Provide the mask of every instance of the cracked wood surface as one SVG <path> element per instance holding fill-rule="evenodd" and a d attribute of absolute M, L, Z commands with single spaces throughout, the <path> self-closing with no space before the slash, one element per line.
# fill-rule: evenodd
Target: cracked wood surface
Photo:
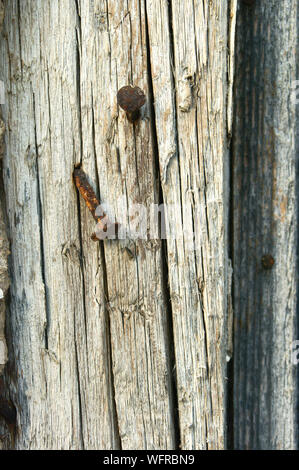
<path fill-rule="evenodd" d="M 18 449 L 54 448 L 59 449 L 174 449 L 217 449 L 225 447 L 225 390 L 227 333 L 226 326 L 229 279 L 227 231 L 228 179 L 227 97 L 229 88 L 228 54 L 230 19 L 235 16 L 224 1 L 141 1 L 53 0 L 25 1 L 10 0 L 6 5 L 4 32 L 0 52 L 1 72 L 7 88 L 6 101 L 3 111 L 7 127 L 4 177 L 12 252 L 11 261 L 12 282 L 8 331 L 10 360 L 5 376 L 11 398 L 16 405 L 18 431 L 15 444 Z M 121 196 L 125 205 L 161 203 L 176 204 L 179 211 L 168 214 L 167 241 L 140 240 L 128 250 L 127 242 L 111 241 L 96 244 L 89 238 L 95 226 L 88 209 L 78 195 L 72 179 L 73 168 L 79 163 L 83 168 L 102 203 L 108 203 L 117 212 L 117 202 Z M 142 87 L 148 98 L 142 119 L 132 127 L 116 103 L 117 90 L 128 83 Z M 187 235 L 194 228 L 198 250 Z"/>
<path fill-rule="evenodd" d="M 227 236 L 226 227 L 228 150 L 226 130 L 227 62 L 227 22 L 223 20 L 228 14 L 226 2 L 171 2 L 172 8 L 168 8 L 166 2 L 147 2 L 150 46 L 151 69 L 153 80 L 158 149 L 164 202 L 182 207 L 181 212 L 169 215 L 167 253 L 176 360 L 177 388 L 182 448 L 216 449 L 223 447 L 225 440 L 224 408 L 225 404 L 225 336 L 227 285 Z M 195 236 L 196 250 L 188 235 L 193 229 Z"/>

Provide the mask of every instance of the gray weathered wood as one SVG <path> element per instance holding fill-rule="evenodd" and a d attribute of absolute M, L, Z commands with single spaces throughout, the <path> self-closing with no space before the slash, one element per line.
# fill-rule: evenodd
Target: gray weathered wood
<path fill-rule="evenodd" d="M 3 189 L 2 174 L 2 163 L 4 144 L 5 124 L 1 118 L 2 116 L 0 112 L 0 169 L 1 173 L 0 178 L 1 185 L 0 190 L 0 375 L 3 373 L 4 366 L 7 361 L 7 349 L 5 337 L 5 300 L 9 285 L 8 266 L 8 262 L 7 260 L 9 252 L 9 246 L 7 236 L 6 225 L 4 216 L 5 206 L 5 197 Z M 0 2 L 0 32 L 2 27 L 4 16 L 4 6 L 2 0 Z"/>
<path fill-rule="evenodd" d="M 297 447 L 296 386 L 296 368 L 291 359 L 292 343 L 296 339 L 296 241 L 298 221 L 297 203 L 298 197 L 295 185 L 295 163 L 299 153 L 296 147 L 296 127 L 298 132 L 294 103 L 291 98 L 292 83 L 296 78 L 296 49 L 298 45 L 297 0 L 274 1 L 276 0 L 255 2 L 254 6 L 241 5 L 238 17 L 235 89 L 235 113 L 233 159 L 234 202 L 233 206 L 234 268 L 234 423 L 233 430 L 236 449 L 292 449 Z M 264 254 L 271 254 L 276 261 L 271 270 L 262 269 L 261 259 Z"/>
<path fill-rule="evenodd" d="M 295 150 L 296 132 L 295 106 L 290 97 L 290 83 L 296 79 L 296 0 L 260 2 L 253 7 L 240 5 L 238 30 L 234 125 L 233 106 L 234 43 L 237 1 L 211 0 L 5 0 L 6 14 L 0 44 L 0 79 L 6 83 L 6 103 L 1 108 L 6 128 L 3 173 L 10 248 L 11 289 L 6 325 L 9 360 L 4 373 L 6 392 L 17 408 L 16 449 L 219 449 L 227 447 L 227 423 L 232 420 L 236 448 L 296 448 L 295 433 L 296 370 L 290 359 L 295 332 L 296 274 Z M 118 220 L 138 202 L 149 210 L 152 203 L 166 204 L 166 241 L 147 236 L 146 240 L 116 240 L 94 243 L 90 237 L 95 223 L 75 188 L 72 176 L 75 166 L 81 165 L 102 203 L 107 203 Z M 148 98 L 140 121 L 132 125 L 115 101 L 118 88 L 130 84 L 141 86 Z M 231 266 L 228 249 L 233 253 L 234 277 L 234 354 L 232 350 L 231 317 Z M 272 270 L 261 270 L 261 256 L 270 252 L 276 260 Z M 134 229 L 134 212 L 122 222 L 122 228 Z M 233 138 L 232 181 L 229 174 L 231 134 Z M 12 434 L 4 438 L 4 448 L 13 447 Z M 7 426 L 0 417 L 0 437 L 7 432 Z M 227 363 L 233 353 L 233 366 L 227 376 Z M 229 217 L 234 245 L 230 248 Z M 230 210 L 230 182 L 234 191 Z M 227 382 L 234 393 L 227 396 Z"/>
<path fill-rule="evenodd" d="M 6 104 L 2 110 L 7 127 L 4 174 L 11 243 L 11 267 L 12 275 L 10 312 L 8 327 L 13 362 L 8 370 L 6 380 L 10 385 L 10 394 L 18 410 L 18 429 L 17 448 L 53 448 L 64 449 L 88 447 L 116 448 L 118 440 L 114 421 L 112 387 L 108 352 L 109 346 L 101 259 L 99 250 L 80 228 L 78 221 L 78 197 L 71 178 L 74 166 L 81 158 L 81 129 L 77 63 L 78 59 L 77 34 L 79 20 L 75 1 L 7 2 L 4 30 L 5 40 L 1 45 L 1 67 L 7 91 Z M 82 212 L 82 220 L 88 228 L 87 214 Z"/>
<path fill-rule="evenodd" d="M 7 102 L 3 110 L 7 129 L 4 174 L 12 252 L 11 261 L 12 280 L 10 313 L 8 327 L 11 362 L 5 373 L 10 395 L 18 410 L 16 448 L 175 448 L 180 443 L 182 448 L 221 448 L 225 446 L 225 425 L 226 323 L 228 288 L 227 233 L 228 163 L 227 114 L 228 72 L 229 16 L 226 2 L 187 2 L 185 10 L 181 2 L 153 1 L 20 1 L 6 2 L 4 37 L 1 47 L 1 67 L 7 88 Z M 135 203 L 149 204 L 162 202 L 178 204 L 178 213 L 169 216 L 167 234 L 178 240 L 141 240 L 128 247 L 127 242 L 107 241 L 102 245 L 91 242 L 93 222 L 87 209 L 78 197 L 72 181 L 72 171 L 80 163 L 102 201 L 110 204 L 115 211 L 118 199 L 124 196 L 128 209 Z M 132 127 L 116 104 L 117 88 L 130 83 L 140 86 L 149 97 L 143 120 Z M 196 253 L 186 234 L 194 225 L 198 246 Z M 175 359 L 172 354 L 174 340 Z"/>
<path fill-rule="evenodd" d="M 147 2 L 147 9 L 159 160 L 164 202 L 169 205 L 174 204 L 180 209 L 169 216 L 167 248 L 170 290 L 173 319 L 181 442 L 182 448 L 195 449 L 218 449 L 225 447 L 225 400 L 227 304 L 229 275 L 227 241 L 228 173 L 228 136 L 226 106 L 228 91 L 227 51 L 229 42 L 227 17 L 234 23 L 236 2 L 232 3 L 231 16 L 228 16 L 228 2 L 182 2 L 174 0 L 169 8 L 165 1 Z M 195 242 L 187 236 L 194 230 Z"/>
<path fill-rule="evenodd" d="M 116 98 L 118 89 L 127 84 L 139 85 L 148 96 L 146 34 L 143 3 L 134 1 L 79 2 L 79 35 L 82 135 L 83 148 L 82 155 L 82 166 L 89 175 L 97 175 L 101 203 L 107 203 L 115 212 L 117 221 L 122 214 L 117 211 L 118 201 L 123 197 L 125 210 L 132 210 L 132 204 L 142 204 L 147 207 L 158 201 L 158 189 L 150 122 L 150 117 L 146 117 L 134 126 L 127 120 L 124 112 L 117 107 Z M 125 243 L 109 241 L 104 246 L 105 267 L 107 304 L 110 322 L 114 392 L 119 436 L 122 449 L 153 449 L 174 448 L 174 407 L 172 393 L 172 372 L 169 357 L 169 322 L 166 304 L 161 243 L 157 240 L 139 240 L 129 248 Z M 89 275 L 95 277 L 97 265 Z M 126 248 L 134 252 L 132 257 Z"/>

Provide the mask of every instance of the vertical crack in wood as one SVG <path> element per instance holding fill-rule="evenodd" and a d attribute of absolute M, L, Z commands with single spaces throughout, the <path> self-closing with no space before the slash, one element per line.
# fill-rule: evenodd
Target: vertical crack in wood
<path fill-rule="evenodd" d="M 84 265 L 83 242 L 82 238 L 81 219 L 81 214 L 79 193 L 77 193 L 77 208 L 78 218 L 77 216 L 78 224 L 78 228 L 80 251 L 80 267 L 82 279 L 82 292 L 83 308 L 85 336 L 86 348 L 88 343 L 87 333 L 86 314 L 86 293 L 85 286 Z M 79 421 L 80 423 L 80 437 L 83 450 L 84 448 L 84 438 L 83 425 L 82 404 L 81 393 L 79 365 L 76 335 L 77 337 L 76 328 L 76 312 L 74 312 L 74 320 L 73 318 L 74 326 L 74 339 L 75 351 L 76 369 L 76 373 L 78 392 Z M 88 361 L 88 350 L 86 349 L 87 363 Z"/>
<path fill-rule="evenodd" d="M 171 388 L 170 398 L 174 431 L 174 436 L 175 448 L 179 450 L 181 441 L 180 432 L 180 425 L 178 407 L 178 399 L 177 380 L 174 342 L 173 319 L 171 298 L 169 284 L 167 244 L 167 240 L 162 240 L 162 267 L 163 271 L 162 276 L 163 281 L 164 297 L 166 305 L 167 313 L 168 355 L 169 361 Z M 154 98 L 152 78 L 151 63 L 147 11 L 145 2 L 144 10 L 145 14 L 146 47 L 147 53 L 147 70 L 149 97 L 149 107 L 152 137 L 153 153 L 155 160 L 154 170 L 156 173 L 156 179 L 159 183 L 159 205 L 164 203 L 159 161 L 159 155 L 154 104 Z"/>
<path fill-rule="evenodd" d="M 227 449 L 234 450 L 234 279 L 233 275 L 234 265 L 234 170 L 234 160 L 235 156 L 233 151 L 232 138 L 234 127 L 234 121 L 233 117 L 234 111 L 234 71 L 236 31 L 237 11 L 237 0 L 230 0 L 228 11 L 228 81 L 227 110 L 227 134 L 229 141 L 229 160 L 228 164 L 229 190 L 229 195 L 227 220 L 228 236 L 228 256 L 231 261 L 231 271 L 228 275 L 230 280 L 230 285 L 228 285 L 227 316 L 227 353 L 228 357 L 227 372 L 226 407 L 227 443 Z"/>
<path fill-rule="evenodd" d="M 45 257 L 45 252 L 43 226 L 43 212 L 41 190 L 41 186 L 39 170 L 39 163 L 37 135 L 36 120 L 36 116 L 35 95 L 32 89 L 33 112 L 34 126 L 35 152 L 36 156 L 35 164 L 36 164 L 37 195 L 37 203 L 39 223 L 40 238 L 41 258 L 41 274 L 44 286 L 45 311 L 46 313 L 46 324 L 44 329 L 44 333 L 45 349 L 48 350 L 49 342 L 49 331 L 51 318 L 49 302 L 48 290 L 46 278 L 45 268 L 46 264 Z"/>
<path fill-rule="evenodd" d="M 84 441 L 84 430 L 83 425 L 82 406 L 81 393 L 80 378 L 80 372 L 78 356 L 78 351 L 76 337 L 77 333 L 76 332 L 76 313 L 74 310 L 74 316 L 73 320 L 74 328 L 74 337 L 75 353 L 76 375 L 77 379 L 78 393 L 78 403 L 79 413 L 80 431 L 79 431 L 81 443 L 82 450 L 86 449 L 85 448 Z"/>
<path fill-rule="evenodd" d="M 178 164 L 178 168 L 180 189 L 180 198 L 181 216 L 181 220 L 184 220 L 183 215 L 182 190 L 181 175 L 180 160 L 179 137 L 177 117 L 177 95 L 175 79 L 175 63 L 174 40 L 173 24 L 172 5 L 172 0 L 169 0 L 168 7 L 168 20 L 169 40 L 170 58 L 171 62 L 170 66 L 171 72 L 171 83 L 173 91 L 173 101 L 174 123 L 175 135 L 176 151 L 176 155 Z M 167 162 L 167 167 L 162 169 L 165 176 L 165 182 L 167 178 L 167 171 L 170 161 L 169 159 Z"/>
<path fill-rule="evenodd" d="M 111 388 L 111 392 L 112 400 L 110 413 L 113 424 L 113 429 L 111 429 L 111 442 L 116 442 L 116 446 L 121 450 L 121 443 L 117 415 L 115 399 L 115 391 L 112 364 L 111 338 L 109 312 L 107 304 L 108 300 L 107 275 L 105 259 L 104 242 L 100 240 L 99 245 L 99 251 L 103 272 L 103 278 L 105 297 L 105 328 L 107 367 L 108 382 Z M 82 163 L 82 153 L 83 146 L 82 123 L 81 100 L 81 66 L 80 62 L 81 32 L 81 20 L 78 0 L 75 0 L 78 20 L 79 37 L 77 31 L 77 80 L 79 111 L 81 154 L 80 163 Z M 85 329 L 85 336 L 87 333 L 86 304 L 86 293 L 83 260 L 84 255 L 83 250 L 83 238 L 81 227 L 81 215 L 79 194 L 77 194 L 78 224 L 80 248 L 80 260 L 82 277 L 83 293 L 83 302 Z M 83 417 L 82 412 L 80 382 L 76 338 L 76 332 L 74 337 L 76 350 L 77 372 L 79 400 L 81 435 L 82 444 L 84 449 Z M 96 183 L 100 193 L 99 173 L 96 152 L 95 137 L 95 128 L 94 115 L 93 94 L 92 97 L 92 139 L 95 159 L 96 179 Z M 86 337 L 86 344 L 88 344 L 88 338 Z M 86 352 L 87 356 L 88 361 L 88 352 Z"/>
<path fill-rule="evenodd" d="M 95 168 L 96 186 L 98 189 L 99 194 L 98 195 L 99 199 L 97 200 L 101 201 L 101 192 L 100 181 L 98 164 L 97 160 L 97 156 L 95 140 L 95 124 L 94 105 L 93 90 L 92 81 L 91 83 L 91 107 L 92 127 L 92 145 L 94 154 L 95 164 Z"/>
<path fill-rule="evenodd" d="M 121 442 L 115 397 L 114 374 L 113 376 L 112 358 L 111 335 L 109 311 L 108 307 L 109 303 L 108 284 L 104 241 L 98 241 L 99 252 L 99 256 L 101 260 L 101 264 L 103 273 L 103 278 L 105 302 L 105 306 L 104 310 L 105 314 L 105 330 L 107 366 L 106 370 L 109 381 L 108 379 L 111 389 L 111 398 L 112 396 L 110 415 L 112 417 L 113 427 L 111 430 L 111 442 L 116 442 L 116 447 L 121 450 Z M 92 83 L 91 84 L 91 107 L 92 129 L 92 145 L 94 153 L 96 175 L 96 184 L 99 195 L 99 200 L 101 199 L 100 176 L 98 165 L 96 148 L 95 137 L 95 126 L 94 103 Z M 108 3 L 106 13 L 107 21 L 109 20 L 108 15 Z M 82 234 L 81 236 L 81 247 L 82 245 Z M 81 145 L 83 145 L 82 138 L 81 139 Z M 80 110 L 80 116 L 81 114 L 81 108 Z"/>
<path fill-rule="evenodd" d="M 231 334 L 231 350 L 228 351 L 230 358 L 228 358 L 227 373 L 228 384 L 227 389 L 226 411 L 227 431 L 227 449 L 232 450 L 234 449 L 234 373 L 234 277 L 232 274 L 231 279 L 231 288 L 228 294 L 230 297 L 232 313 L 232 321 L 227 323 L 229 329 L 231 324 L 232 331 L 228 331 L 228 338 Z M 228 222 L 228 255 L 231 263 L 232 273 L 234 268 L 234 170 L 233 172 L 234 164 L 234 155 L 232 141 L 231 139 L 229 149 L 229 199 Z M 231 130 L 232 135 L 234 135 L 234 121 L 233 119 Z M 230 342 L 228 340 L 228 347 Z M 229 303 L 228 308 L 229 310 Z"/>
<path fill-rule="evenodd" d="M 103 273 L 104 297 L 105 307 L 104 305 L 105 321 L 105 326 L 106 332 L 105 336 L 106 340 L 106 355 L 107 359 L 106 370 L 108 378 L 108 382 L 111 389 L 110 414 L 113 425 L 111 431 L 111 442 L 116 442 L 116 449 L 121 450 L 122 448 L 122 444 L 120 434 L 120 429 L 117 411 L 116 400 L 116 392 L 115 388 L 113 367 L 112 346 L 112 337 L 110 320 L 109 301 L 109 296 L 108 281 L 104 240 L 98 242 L 102 269 Z M 92 89 L 92 143 L 94 151 L 96 174 L 96 179 L 99 195 L 99 200 L 101 200 L 100 175 L 97 159 L 95 136 L 95 123 L 93 93 Z M 110 50 L 109 54 L 110 66 L 110 76 L 111 74 L 111 45 L 109 21 L 109 10 L 108 3 L 106 0 L 106 17 L 108 29 L 109 44 Z"/>
<path fill-rule="evenodd" d="M 77 78 L 77 93 L 78 115 L 80 138 L 80 161 L 82 164 L 82 151 L 83 147 L 82 126 L 81 97 L 81 66 L 80 59 L 81 61 L 80 53 L 82 33 L 81 30 L 81 19 L 79 5 L 79 0 L 75 0 L 77 16 L 76 40 L 77 42 L 76 56 Z M 82 236 L 81 223 L 81 215 L 79 194 L 77 194 L 78 227 L 80 248 L 80 266 L 82 278 L 82 290 L 83 308 L 85 336 L 86 348 L 88 343 L 87 332 L 86 305 L 86 295 L 84 269 L 84 257 Z M 76 362 L 76 375 L 78 391 L 79 420 L 80 424 L 80 434 L 81 444 L 84 450 L 84 431 L 83 426 L 82 403 L 81 394 L 80 377 L 77 346 L 76 333 L 76 318 L 74 312 L 74 338 Z M 88 352 L 86 349 L 87 363 L 88 361 Z"/>
<path fill-rule="evenodd" d="M 178 127 L 177 91 L 176 88 L 175 71 L 176 69 L 174 43 L 175 45 L 173 26 L 173 22 L 172 1 L 170 0 L 168 4 L 168 21 L 169 37 L 170 41 L 169 45 L 170 51 L 170 56 L 172 61 L 171 66 L 172 77 L 173 99 L 174 118 L 175 138 L 178 167 L 178 171 L 180 190 L 180 196 L 181 218 L 182 222 L 184 219 L 183 212 L 182 189 L 182 182 L 180 162 L 180 148 L 179 143 L 180 139 Z M 207 378 L 210 379 L 209 365 L 207 335 L 207 328 L 204 309 L 202 309 L 202 320 L 205 349 Z M 209 230 L 207 209 L 207 205 L 205 205 L 206 219 L 208 238 L 209 240 Z M 206 413 L 204 417 L 206 425 L 206 437 L 208 433 Z M 205 447 L 208 450 L 208 441 L 206 438 Z M 211 394 L 209 390 L 209 400 L 211 403 Z M 194 436 L 193 438 L 193 448 L 195 447 Z M 204 267 L 202 264 L 202 271 L 204 274 Z M 204 192 L 206 199 L 206 188 Z M 204 169 L 204 179 L 205 177 L 205 167 Z M 201 257 L 203 263 L 203 253 Z M 205 189 L 206 187 L 206 178 L 205 180 Z M 206 43 L 209 44 L 208 38 Z M 184 250 L 185 248 L 185 244 L 183 244 Z M 208 20 L 206 24 L 209 24 Z"/>
<path fill-rule="evenodd" d="M 118 418 L 115 395 L 115 389 L 113 369 L 112 347 L 111 340 L 111 333 L 110 316 L 108 307 L 109 303 L 109 298 L 108 281 L 105 254 L 104 241 L 99 241 L 101 261 L 103 272 L 103 277 L 105 300 L 105 312 L 106 336 L 107 364 L 107 374 L 110 380 L 109 381 L 111 388 L 111 408 L 110 412 L 112 416 L 113 428 L 113 434 L 115 434 L 111 436 L 111 442 L 116 441 L 116 443 L 118 450 L 122 450 L 122 446 L 120 434 L 120 428 Z"/>
<path fill-rule="evenodd" d="M 80 54 L 82 41 L 81 19 L 79 5 L 79 0 L 75 0 L 76 9 L 77 13 L 77 22 L 78 26 L 76 29 L 76 36 L 77 46 L 76 53 L 77 81 L 77 92 L 78 114 L 79 125 L 80 137 L 80 154 L 81 158 L 80 159 L 80 163 L 82 163 L 82 151 L 83 147 L 82 126 L 82 121 L 81 98 L 81 62 L 80 64 L 81 58 Z"/>

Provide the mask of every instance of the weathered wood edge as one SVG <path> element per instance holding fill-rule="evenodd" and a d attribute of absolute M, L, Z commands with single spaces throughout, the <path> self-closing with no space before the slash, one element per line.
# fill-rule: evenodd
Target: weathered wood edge
<path fill-rule="evenodd" d="M 298 110 L 291 98 L 293 81 L 297 79 L 296 60 L 298 56 L 298 1 L 281 1 L 255 2 L 250 6 L 240 3 L 237 25 L 235 92 L 235 110 L 233 148 L 234 222 L 234 365 L 234 440 L 236 449 L 297 449 L 297 433 L 298 419 L 296 413 L 298 391 L 296 366 L 292 362 L 292 344 L 296 337 L 296 315 L 298 280 L 296 256 L 298 237 L 298 187 L 295 181 L 295 168 L 298 163 Z M 261 261 L 264 254 L 271 254 L 275 261 L 273 268 L 266 270 Z"/>

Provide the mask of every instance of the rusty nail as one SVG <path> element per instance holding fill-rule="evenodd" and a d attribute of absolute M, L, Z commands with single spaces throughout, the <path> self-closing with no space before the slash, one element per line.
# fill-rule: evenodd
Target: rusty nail
<path fill-rule="evenodd" d="M 107 218 L 106 214 L 99 216 L 97 214 L 97 209 L 100 205 L 100 204 L 91 186 L 88 181 L 87 177 L 83 170 L 79 168 L 76 168 L 73 174 L 75 183 L 77 188 L 79 192 L 82 196 L 88 208 L 92 214 L 94 219 L 97 223 L 97 231 L 91 235 L 91 240 L 96 241 L 101 240 L 105 238 L 105 233 L 107 232 L 108 226 L 116 226 L 119 224 L 111 224 Z M 99 233 L 100 239 L 98 236 Z"/>
<path fill-rule="evenodd" d="M 140 108 L 146 103 L 146 98 L 144 93 L 139 87 L 125 86 L 118 91 L 117 96 L 117 100 L 118 104 L 126 113 L 129 122 L 134 123 L 140 116 Z"/>
<path fill-rule="evenodd" d="M 275 262 L 274 258 L 269 254 L 267 254 L 262 257 L 261 261 L 263 268 L 268 270 L 272 268 Z"/>
<path fill-rule="evenodd" d="M 86 175 L 82 169 L 76 168 L 73 173 L 75 184 L 86 203 L 86 204 L 93 216 L 96 221 L 99 221 L 95 214 L 96 209 L 99 205 L 99 202 L 92 188 L 87 179 Z"/>
<path fill-rule="evenodd" d="M 99 240 L 95 232 L 93 234 L 92 232 L 91 239 L 91 240 L 95 242 L 99 241 Z"/>

